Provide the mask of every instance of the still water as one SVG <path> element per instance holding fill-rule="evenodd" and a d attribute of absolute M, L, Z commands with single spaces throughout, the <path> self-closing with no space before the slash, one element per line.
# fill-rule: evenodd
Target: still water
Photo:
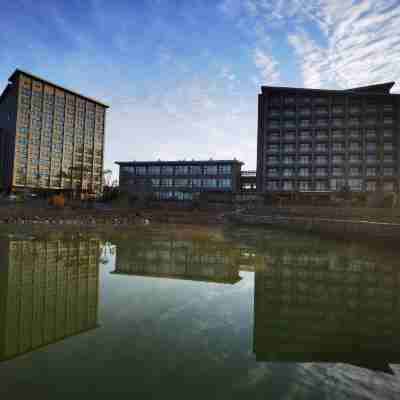
<path fill-rule="evenodd" d="M 313 237 L 259 229 L 190 228 L 161 226 L 109 234 L 94 232 L 83 234 L 59 231 L 47 234 L 27 231 L 0 234 L 0 393 L 1 399 L 31 397 L 43 399 L 68 398 L 108 397 L 110 393 L 135 394 L 141 398 L 210 399 L 398 399 L 400 395 L 400 252 L 383 245 L 324 240 Z"/>

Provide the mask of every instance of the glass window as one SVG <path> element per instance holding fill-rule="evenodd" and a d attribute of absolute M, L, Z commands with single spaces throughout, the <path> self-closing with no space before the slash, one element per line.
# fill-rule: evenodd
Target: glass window
<path fill-rule="evenodd" d="M 349 183 L 350 190 L 355 191 L 363 190 L 362 189 L 362 180 L 360 179 L 349 179 L 348 183 Z"/>
<path fill-rule="evenodd" d="M 376 176 L 376 168 L 370 167 L 366 169 L 366 176 Z"/>
<path fill-rule="evenodd" d="M 290 177 L 294 175 L 294 170 L 291 168 L 284 168 L 283 171 L 283 176 L 288 177 Z"/>
<path fill-rule="evenodd" d="M 384 175 L 387 176 L 392 176 L 394 173 L 394 169 L 390 167 L 386 167 L 385 169 L 384 167 Z"/>
<path fill-rule="evenodd" d="M 361 169 L 357 167 L 352 167 L 349 172 L 350 176 L 359 176 L 361 173 Z"/>
<path fill-rule="evenodd" d="M 217 187 L 217 180 L 215 179 L 203 179 L 203 187 L 213 188 Z"/>
<path fill-rule="evenodd" d="M 369 181 L 368 183 L 367 181 L 366 189 L 367 187 L 367 191 L 375 191 L 376 189 L 376 182 L 374 181 Z"/>
<path fill-rule="evenodd" d="M 277 181 L 271 181 L 267 182 L 267 189 L 272 191 L 277 190 L 279 190 L 279 182 Z"/>
<path fill-rule="evenodd" d="M 267 157 L 267 164 L 273 165 L 271 164 L 277 164 L 279 162 L 279 158 L 276 156 L 271 156 Z"/>
<path fill-rule="evenodd" d="M 310 183 L 307 181 L 300 181 L 299 184 L 299 190 L 302 191 L 309 191 L 310 189 Z"/>
<path fill-rule="evenodd" d="M 292 190 L 294 189 L 294 185 L 292 181 L 283 181 L 283 190 L 286 191 Z"/>
<path fill-rule="evenodd" d="M 218 171 L 218 169 L 216 165 L 208 165 L 204 166 L 204 173 L 207 175 L 217 175 Z"/>
<path fill-rule="evenodd" d="M 173 175 L 173 167 L 171 166 L 163 166 L 162 169 L 162 174 L 165 175 Z"/>
<path fill-rule="evenodd" d="M 174 186 L 177 187 L 184 187 L 188 186 L 188 179 L 175 179 L 174 182 Z"/>
<path fill-rule="evenodd" d="M 202 167 L 198 165 L 193 165 L 195 166 L 190 166 L 190 174 L 195 175 L 202 175 Z"/>
<path fill-rule="evenodd" d="M 187 175 L 189 172 L 189 167 L 187 166 L 176 166 L 175 169 L 175 175 Z"/>
<path fill-rule="evenodd" d="M 223 174 L 230 174 L 231 172 L 231 165 L 220 165 L 219 168 L 220 173 Z"/>
<path fill-rule="evenodd" d="M 193 187 L 201 187 L 202 182 L 201 179 L 192 179 L 191 182 Z"/>
<path fill-rule="evenodd" d="M 317 181 L 316 184 L 316 190 L 319 191 L 326 191 L 327 189 L 327 183 L 323 181 Z"/>
<path fill-rule="evenodd" d="M 161 183 L 162 185 L 163 186 L 168 187 L 172 187 L 173 184 L 173 180 L 171 179 L 162 179 Z"/>
<path fill-rule="evenodd" d="M 383 189 L 385 191 L 394 191 L 394 183 L 392 182 L 384 182 Z"/>
<path fill-rule="evenodd" d="M 310 173 L 308 168 L 300 168 L 299 171 L 299 176 L 303 177 L 307 177 L 311 174 Z"/>
<path fill-rule="evenodd" d="M 225 188 L 231 188 L 231 179 L 227 178 L 228 179 L 221 179 L 219 182 L 219 186 Z"/>
<path fill-rule="evenodd" d="M 148 169 L 148 174 L 151 175 L 160 175 L 161 168 L 158 166 L 149 166 Z"/>

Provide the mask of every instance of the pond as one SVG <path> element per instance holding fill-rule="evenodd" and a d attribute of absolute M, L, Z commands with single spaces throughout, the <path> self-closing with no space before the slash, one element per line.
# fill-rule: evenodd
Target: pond
<path fill-rule="evenodd" d="M 29 395 L 44 399 L 72 395 L 76 398 L 105 397 L 111 394 L 135 394 L 144 398 L 237 399 L 241 398 L 264 399 L 398 399 L 400 392 L 400 280 L 399 251 L 381 244 L 326 240 L 311 236 L 262 229 L 172 226 L 152 226 L 116 232 L 31 231 L 27 228 L 17 233 L 11 229 L 0 234 L 0 395 L 4 398 L 18 398 Z"/>

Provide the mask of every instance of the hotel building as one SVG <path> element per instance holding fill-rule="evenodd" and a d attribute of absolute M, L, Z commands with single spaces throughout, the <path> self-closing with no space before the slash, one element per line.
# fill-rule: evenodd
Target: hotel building
<path fill-rule="evenodd" d="M 391 192 L 399 190 L 399 169 L 400 95 L 390 93 L 393 82 L 345 90 L 324 90 L 263 86 L 259 95 L 258 116 L 257 161 L 257 191 L 264 194 L 270 192 L 334 192 L 346 187 L 352 191 L 365 192 L 374 191 L 379 188 Z"/>
<path fill-rule="evenodd" d="M 48 192 L 64 190 L 97 195 L 102 192 L 102 184 L 105 126 L 105 114 L 108 106 L 98 101 L 84 96 L 26 72 L 17 69 L 11 76 L 8 84 L 0 97 L 0 188 L 4 190 L 39 190 Z"/>
<path fill-rule="evenodd" d="M 185 200 L 189 201 L 194 199 L 204 193 L 231 194 L 240 192 L 241 184 L 241 170 L 242 162 L 235 160 L 210 160 L 206 161 L 148 161 L 116 162 L 120 168 L 119 178 L 120 188 L 121 192 L 138 193 L 145 191 L 150 194 L 156 200 L 176 200 L 180 201 Z"/>

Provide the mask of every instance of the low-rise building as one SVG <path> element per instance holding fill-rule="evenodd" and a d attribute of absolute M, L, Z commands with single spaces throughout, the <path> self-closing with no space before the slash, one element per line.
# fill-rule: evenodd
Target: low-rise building
<path fill-rule="evenodd" d="M 205 161 L 145 161 L 115 162 L 120 166 L 119 179 L 120 191 L 131 194 L 148 194 L 153 200 L 163 200 L 190 201 L 195 199 L 206 193 L 211 197 L 215 195 L 215 198 L 223 198 L 236 193 L 240 192 L 241 167 L 243 163 L 237 160 L 209 160 Z"/>

